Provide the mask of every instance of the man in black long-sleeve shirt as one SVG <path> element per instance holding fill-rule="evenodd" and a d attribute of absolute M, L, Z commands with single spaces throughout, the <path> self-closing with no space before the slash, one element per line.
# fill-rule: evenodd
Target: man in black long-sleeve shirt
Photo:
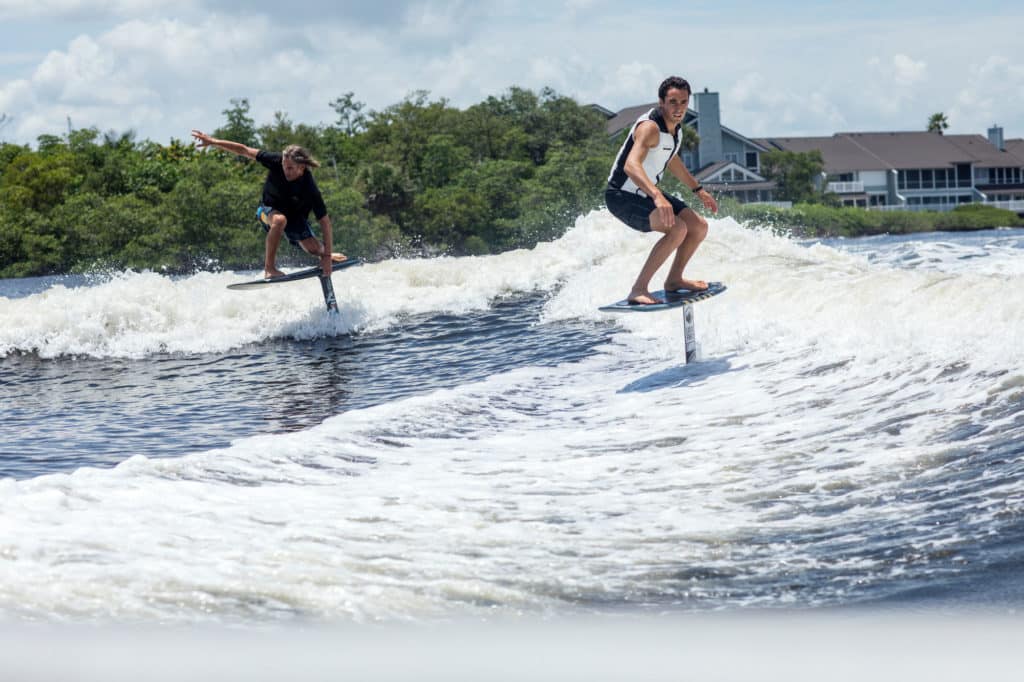
<path fill-rule="evenodd" d="M 276 266 L 276 255 L 282 236 L 286 236 L 291 243 L 318 257 L 325 276 L 330 276 L 333 261 L 345 260 L 344 254 L 332 253 L 332 226 L 322 197 L 309 169 L 319 167 L 319 163 L 303 148 L 293 144 L 281 152 L 270 152 L 253 148 L 243 144 L 214 138 L 194 129 L 192 133 L 200 148 L 212 146 L 234 154 L 258 161 L 268 169 L 260 205 L 256 214 L 267 230 L 264 277 L 269 278 L 284 275 Z M 323 242 L 317 240 L 307 220 L 312 210 L 323 231 Z"/>

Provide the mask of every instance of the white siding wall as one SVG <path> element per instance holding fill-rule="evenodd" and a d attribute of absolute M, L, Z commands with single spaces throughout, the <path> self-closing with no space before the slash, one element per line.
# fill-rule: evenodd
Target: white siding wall
<path fill-rule="evenodd" d="M 863 183 L 866 188 L 885 188 L 887 183 L 886 176 L 886 171 L 860 171 L 858 174 L 858 179 Z"/>

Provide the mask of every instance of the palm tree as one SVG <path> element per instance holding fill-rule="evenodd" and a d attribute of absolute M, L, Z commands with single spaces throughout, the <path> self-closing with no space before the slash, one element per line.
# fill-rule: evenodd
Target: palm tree
<path fill-rule="evenodd" d="M 929 119 L 927 130 L 930 132 L 937 133 L 942 136 L 944 130 L 948 129 L 949 125 L 948 121 L 944 113 L 939 112 L 932 115 Z"/>

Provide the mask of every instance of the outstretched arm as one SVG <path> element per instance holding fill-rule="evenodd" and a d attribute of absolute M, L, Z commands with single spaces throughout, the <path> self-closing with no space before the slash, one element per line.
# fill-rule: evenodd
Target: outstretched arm
<path fill-rule="evenodd" d="M 254 160 L 259 150 L 240 143 L 224 140 L 216 139 L 200 131 L 193 129 L 191 133 L 192 137 L 197 140 L 197 146 L 201 149 L 210 146 L 221 149 L 230 153 L 248 158 Z"/>
<path fill-rule="evenodd" d="M 693 176 L 685 166 L 677 155 L 673 155 L 673 158 L 669 162 L 668 169 L 683 185 L 692 190 L 700 186 L 700 184 Z M 717 202 L 709 192 L 701 188 L 696 194 L 706 208 L 715 213 L 719 212 Z"/>

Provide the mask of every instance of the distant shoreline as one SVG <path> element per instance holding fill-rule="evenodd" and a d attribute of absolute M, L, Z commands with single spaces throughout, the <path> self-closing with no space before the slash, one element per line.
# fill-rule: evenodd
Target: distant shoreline
<path fill-rule="evenodd" d="M 955 232 L 1024 227 L 1024 219 L 1012 211 L 975 204 L 968 204 L 946 212 L 924 211 L 873 211 L 852 207 L 837 207 L 814 204 L 798 204 L 790 208 L 751 204 L 726 203 L 721 209 L 720 216 L 731 217 L 744 224 L 756 224 L 785 229 L 802 236 L 815 237 L 856 237 L 889 234 L 905 234 L 929 232 Z"/>

